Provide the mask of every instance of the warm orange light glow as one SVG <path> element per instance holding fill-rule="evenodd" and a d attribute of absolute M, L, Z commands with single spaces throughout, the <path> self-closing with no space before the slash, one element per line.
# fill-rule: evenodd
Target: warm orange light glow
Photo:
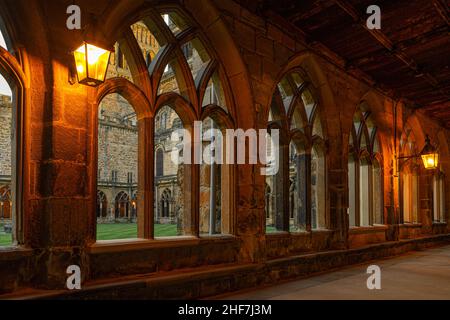
<path fill-rule="evenodd" d="M 437 153 L 434 153 L 430 154 L 426 154 L 421 156 L 424 164 L 424 167 L 427 169 L 436 169 L 438 166 L 439 157 Z"/>
<path fill-rule="evenodd" d="M 91 86 L 96 86 L 104 82 L 108 65 L 110 54 L 112 52 L 87 43 L 82 43 L 84 44 L 74 51 L 74 55 L 79 83 L 85 84 Z"/>
<path fill-rule="evenodd" d="M 431 144 L 429 136 L 427 134 L 425 141 L 425 145 L 421 153 L 420 154 L 425 168 L 428 169 L 434 169 L 438 168 L 439 162 L 439 155 L 437 151 L 436 147 Z"/>

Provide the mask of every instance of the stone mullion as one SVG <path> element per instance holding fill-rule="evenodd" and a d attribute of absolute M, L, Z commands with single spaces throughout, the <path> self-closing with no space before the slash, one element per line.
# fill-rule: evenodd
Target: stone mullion
<path fill-rule="evenodd" d="M 195 163 L 195 159 L 199 156 L 202 158 L 202 151 L 201 144 L 199 150 L 195 143 L 195 135 L 201 136 L 202 132 L 192 126 L 186 129 L 191 133 L 191 144 L 184 147 L 191 148 L 191 164 L 184 164 L 184 179 L 183 184 L 185 208 L 184 217 L 186 218 L 186 213 L 189 213 L 189 218 L 184 220 L 184 231 L 185 235 L 194 236 L 199 237 L 200 233 L 199 227 L 200 215 L 200 165 Z M 199 155 L 195 155 L 196 152 L 199 152 Z M 186 223 L 187 220 L 190 223 Z"/>
<path fill-rule="evenodd" d="M 360 226 L 361 224 L 361 220 L 360 213 L 361 215 L 360 204 L 360 187 L 361 189 L 360 182 L 360 159 L 358 158 L 356 159 L 355 160 L 355 177 L 354 181 L 355 185 L 355 226 Z"/>
<path fill-rule="evenodd" d="M 420 177 L 420 195 L 419 199 L 420 203 L 420 209 L 421 221 L 423 228 L 423 233 L 431 233 L 432 229 L 433 221 L 433 194 L 432 175 L 425 171 Z"/>
<path fill-rule="evenodd" d="M 279 168 L 278 172 L 275 177 L 274 189 L 275 199 L 275 210 L 274 214 L 276 230 L 289 231 L 289 168 L 289 147 L 285 145 L 280 147 L 279 156 Z"/>
<path fill-rule="evenodd" d="M 399 206 L 400 210 L 399 219 L 398 219 L 400 224 L 402 224 L 405 222 L 404 219 L 404 204 L 405 200 L 404 195 L 404 173 L 400 171 L 398 175 L 398 187 L 399 193 L 398 191 L 399 201 Z M 395 219 L 392 219 L 392 221 L 389 221 L 389 224 L 395 224 Z"/>
<path fill-rule="evenodd" d="M 374 196 L 375 198 L 373 185 L 374 181 L 373 166 L 371 163 L 369 166 L 368 175 L 368 179 L 369 183 L 368 187 L 369 197 L 369 217 L 368 222 L 369 220 L 369 225 L 373 225 L 374 223 Z"/>
<path fill-rule="evenodd" d="M 139 142 L 138 167 L 138 195 L 138 238 L 153 239 L 154 235 L 154 155 L 154 123 L 153 118 L 147 117 L 145 118 L 139 119 L 139 134 L 138 138 Z"/>
<path fill-rule="evenodd" d="M 298 192 L 299 197 L 301 205 L 298 209 L 299 211 L 297 215 L 297 223 L 300 228 L 309 231 L 311 230 L 311 223 L 312 219 L 311 214 L 311 154 L 302 154 L 297 156 L 296 161 L 297 172 Z"/>

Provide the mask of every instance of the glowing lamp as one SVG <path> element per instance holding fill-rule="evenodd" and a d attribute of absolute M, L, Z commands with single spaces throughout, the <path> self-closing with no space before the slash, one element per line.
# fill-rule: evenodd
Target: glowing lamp
<path fill-rule="evenodd" d="M 426 142 L 424 147 L 420 155 L 422 159 L 425 168 L 428 169 L 434 169 L 438 168 L 439 160 L 439 155 L 437 152 L 436 148 L 432 145 L 428 136 L 427 134 L 426 138 Z"/>
<path fill-rule="evenodd" d="M 111 51 L 104 49 L 88 43 L 84 41 L 83 45 L 74 51 L 74 55 L 78 79 L 79 83 L 94 87 L 99 85 L 104 82 L 111 52 Z"/>

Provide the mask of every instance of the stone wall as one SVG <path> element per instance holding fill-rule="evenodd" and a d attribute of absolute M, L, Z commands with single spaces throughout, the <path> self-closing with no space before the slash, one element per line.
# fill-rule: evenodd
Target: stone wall
<path fill-rule="evenodd" d="M 0 159 L 0 176 L 11 176 L 11 165 L 12 161 L 11 154 L 11 147 L 12 137 L 11 133 L 12 119 L 12 110 L 11 97 L 7 96 L 0 95 Z"/>
<path fill-rule="evenodd" d="M 301 270 L 324 270 L 326 266 L 342 266 L 352 261 L 346 257 L 349 252 L 356 255 L 355 262 L 380 257 L 376 252 L 386 247 L 403 246 L 398 237 L 421 237 L 433 242 L 432 233 L 449 233 L 448 224 L 435 224 L 431 221 L 432 197 L 428 174 L 421 177 L 420 207 L 421 231 L 399 230 L 400 201 L 397 196 L 398 180 L 393 174 L 394 126 L 394 102 L 351 70 L 345 70 L 343 62 L 318 45 L 308 43 L 296 32 L 270 18 L 264 19 L 255 16 L 231 1 L 207 0 L 187 0 L 182 2 L 183 9 L 195 21 L 222 68 L 227 87 L 231 125 L 238 128 L 266 128 L 268 108 L 277 82 L 290 68 L 300 67 L 307 73 L 318 95 L 326 141 L 326 191 L 328 204 L 329 230 L 301 234 L 265 235 L 265 216 L 264 177 L 258 174 L 261 165 L 244 164 L 229 169 L 234 176 L 228 187 L 230 198 L 230 237 L 199 238 L 195 233 L 200 221 L 183 221 L 191 232 L 190 237 L 169 241 L 152 239 L 147 235 L 154 218 L 145 215 L 154 204 L 143 201 L 145 222 L 140 233 L 148 239 L 137 242 L 124 242 L 102 246 L 95 242 L 97 181 L 95 153 L 99 94 L 107 90 L 122 94 L 138 109 L 155 107 L 158 98 L 149 94 L 150 88 L 158 85 L 148 77 L 146 66 L 121 72 L 133 73 L 133 84 L 110 79 L 97 89 L 67 82 L 68 68 L 73 62 L 69 52 L 84 40 L 80 32 L 67 36 L 64 21 L 65 3 L 56 1 L 2 0 L 2 8 L 18 23 L 14 25 L 21 58 L 26 101 L 19 106 L 26 119 L 22 128 L 24 148 L 23 168 L 18 168 L 23 188 L 22 200 L 23 228 L 17 228 L 18 248 L 8 248 L 0 251 L 0 292 L 12 291 L 22 287 L 63 289 L 66 282 L 66 267 L 72 264 L 81 265 L 83 281 L 126 275 L 149 272 L 166 271 L 202 267 L 206 269 L 219 264 L 262 266 L 277 265 L 275 273 L 289 271 L 291 264 L 285 259 L 295 259 L 292 264 L 303 266 L 298 273 L 295 266 L 292 276 L 303 274 Z M 348 214 L 348 143 L 355 110 L 362 100 L 368 101 L 378 126 L 383 157 L 383 196 L 385 229 L 349 231 Z M 442 169 L 446 173 L 446 207 L 450 208 L 450 173 L 449 131 L 419 111 L 412 111 L 400 102 L 397 106 L 397 131 L 401 132 L 407 122 L 411 123 L 418 143 L 422 146 L 425 130 L 440 146 Z M 126 39 L 116 39 L 126 26 L 122 24 L 141 12 L 143 3 L 132 0 L 110 1 L 84 2 L 86 10 L 99 17 L 98 31 L 111 46 L 117 41 L 127 44 Z M 200 210 L 200 168 L 194 167 L 180 175 L 191 184 L 183 189 L 190 201 L 185 211 L 198 214 Z M 153 130 L 154 109 L 141 112 L 138 125 L 139 135 L 147 148 L 145 156 L 152 155 L 154 142 L 148 130 Z M 152 170 L 148 170 L 143 176 L 141 192 L 150 200 L 154 196 Z M 332 253 L 315 253 L 329 258 L 299 260 L 289 257 L 300 252 L 313 252 L 321 250 Z M 351 245 L 362 246 L 373 242 L 370 250 L 348 250 Z M 173 105 L 177 108 L 196 103 L 177 100 Z M 193 110 L 189 117 L 200 118 L 201 110 Z M 136 134 L 121 128 L 121 132 L 127 132 L 129 140 Z M 288 207 L 282 207 L 280 213 L 287 212 Z M 179 113 L 180 117 L 188 119 L 188 115 Z M 332 263 L 337 254 L 339 263 Z M 139 168 L 149 168 L 141 162 Z M 153 165 L 151 156 L 146 161 Z M 48 15 L 56 18 L 47 21 Z M 231 278 L 232 271 L 225 271 Z"/>

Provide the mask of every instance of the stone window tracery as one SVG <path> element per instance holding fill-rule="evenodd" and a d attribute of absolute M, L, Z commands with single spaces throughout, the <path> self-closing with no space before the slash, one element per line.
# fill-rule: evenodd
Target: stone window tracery
<path fill-rule="evenodd" d="M 370 226 L 384 223 L 383 202 L 383 175 L 382 156 L 377 132 L 377 128 L 372 118 L 369 107 L 366 103 L 362 103 L 358 108 L 354 116 L 350 135 L 348 169 L 349 207 L 349 226 Z"/>
<path fill-rule="evenodd" d="M 318 103 L 313 94 L 314 90 L 311 84 L 307 81 L 308 77 L 302 69 L 296 69 L 286 74 L 278 84 L 275 91 L 268 118 L 268 129 L 279 129 L 281 138 L 279 153 L 280 168 L 277 174 L 266 176 L 266 198 L 272 201 L 266 201 L 266 232 L 283 231 L 297 232 L 308 231 L 315 229 L 326 229 L 328 225 L 326 197 L 326 160 L 325 137 L 322 128 Z M 268 155 L 272 154 L 275 150 L 267 150 Z"/>
<path fill-rule="evenodd" d="M 22 178 L 22 169 L 20 165 L 22 158 L 22 152 L 21 148 L 22 140 L 22 129 L 25 124 L 21 118 L 24 100 L 24 74 L 22 70 L 20 61 L 16 58 L 18 51 L 12 38 L 10 38 L 1 16 L 0 18 L 0 247 L 5 246 L 10 246 L 23 243 L 23 235 L 21 207 L 20 203 L 22 195 L 21 182 L 18 180 Z"/>
<path fill-rule="evenodd" d="M 153 126 L 151 131 L 147 120 L 137 120 L 136 131 L 144 153 L 148 154 L 149 142 L 143 142 L 139 136 L 141 132 L 151 132 L 153 144 L 154 164 L 152 170 L 146 170 L 144 161 L 138 163 L 146 173 L 137 183 L 139 208 L 146 208 L 137 215 L 138 237 L 151 238 L 169 236 L 227 234 L 233 233 L 231 221 L 233 194 L 233 171 L 229 165 L 218 165 L 175 163 L 171 160 L 174 151 L 182 159 L 193 154 L 194 150 L 186 150 L 185 146 L 194 147 L 185 137 L 179 137 L 178 141 L 172 141 L 172 133 L 176 130 L 185 128 L 193 135 L 194 120 L 205 123 L 206 118 L 212 119 L 217 129 L 224 131 L 228 128 L 232 128 L 234 111 L 225 73 L 221 63 L 196 24 L 180 9 L 160 10 L 155 7 L 147 9 L 148 15 L 131 25 L 117 41 L 115 55 L 123 57 L 123 64 L 128 66 L 127 70 L 119 70 L 110 62 L 107 79 L 118 82 L 118 77 L 127 79 L 131 85 L 143 93 L 149 102 L 147 108 L 151 109 Z M 167 213 L 167 205 L 161 206 L 164 190 L 171 190 L 170 219 L 158 219 Z M 154 221 L 149 229 L 138 227 L 144 224 L 144 220 Z M 151 182 L 153 186 L 152 194 L 148 193 L 149 188 L 143 186 Z M 202 180 L 205 173 L 213 171 L 208 180 Z M 147 199 L 153 198 L 153 205 L 143 205 Z M 203 188 L 202 181 L 210 186 L 207 192 Z M 164 228 L 163 223 L 171 224 L 174 228 Z M 163 229 L 171 229 L 170 233 L 159 231 Z M 144 76 L 139 70 L 149 70 Z M 204 129 L 200 129 L 200 133 L 204 134 Z M 155 146 L 163 146 L 164 152 L 160 148 Z M 139 107 L 128 101 L 137 109 Z M 137 119 L 141 117 L 137 111 Z M 147 177 L 151 173 L 153 178 Z"/>

